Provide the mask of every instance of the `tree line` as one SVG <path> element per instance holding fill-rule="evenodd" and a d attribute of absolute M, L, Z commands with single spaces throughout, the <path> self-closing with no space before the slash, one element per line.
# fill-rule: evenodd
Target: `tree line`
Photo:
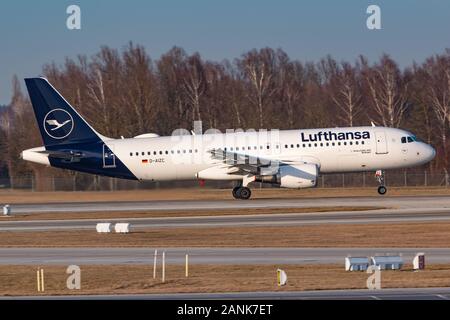
<path fill-rule="evenodd" d="M 450 49 L 402 69 L 387 53 L 372 63 L 362 55 L 351 61 L 338 61 L 330 56 L 311 62 L 291 59 L 282 49 L 263 48 L 250 50 L 234 60 L 213 61 L 205 59 L 198 53 L 189 55 L 181 47 L 174 47 L 156 60 L 152 59 L 143 46 L 130 43 L 121 50 L 104 46 L 93 56 L 79 55 L 74 58 L 67 58 L 61 66 L 51 62 L 43 66 L 43 74 L 80 113 L 102 134 L 111 137 L 129 137 L 148 132 L 167 135 L 177 128 L 191 129 L 195 120 L 202 120 L 204 129 L 215 128 L 224 131 L 231 128 L 253 129 L 266 128 L 286 129 L 368 125 L 372 122 L 377 125 L 406 128 L 437 149 L 437 157 L 429 166 L 429 170 L 448 170 L 448 141 L 450 114 Z M 18 160 L 21 150 L 42 144 L 28 96 L 21 88 L 22 80 L 14 76 L 12 98 L 10 104 L 0 109 L 0 175 L 13 181 L 16 176 L 32 175 L 38 178 L 47 175 L 64 175 L 67 174 Z"/>

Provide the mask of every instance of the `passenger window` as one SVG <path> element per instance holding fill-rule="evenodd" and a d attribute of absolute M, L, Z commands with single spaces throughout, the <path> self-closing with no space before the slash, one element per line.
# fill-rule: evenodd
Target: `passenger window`
<path fill-rule="evenodd" d="M 158 153 L 155 151 L 152 153 L 155 155 Z"/>
<path fill-rule="evenodd" d="M 148 151 L 147 155 L 151 155 L 151 153 L 152 152 Z"/>
<path fill-rule="evenodd" d="M 162 155 L 162 151 L 159 151 L 159 154 Z"/>
<path fill-rule="evenodd" d="M 139 154 L 138 152 L 135 153 L 137 157 Z"/>
<path fill-rule="evenodd" d="M 301 145 L 297 144 L 297 148 L 301 147 L 299 146 Z"/>
<path fill-rule="evenodd" d="M 364 144 L 366 143 L 363 141 L 361 141 L 362 146 Z"/>
<path fill-rule="evenodd" d="M 335 142 L 332 142 L 332 146 L 335 146 Z"/>
<path fill-rule="evenodd" d="M 353 145 L 353 142 L 351 141 L 348 143 L 351 145 Z"/>
<path fill-rule="evenodd" d="M 133 156 L 133 154 L 134 153 L 130 152 L 130 156 Z"/>
<path fill-rule="evenodd" d="M 294 148 L 294 146 L 295 145 L 291 144 L 291 148 Z"/>
<path fill-rule="evenodd" d="M 165 152 L 166 156 L 168 153 L 167 149 Z"/>

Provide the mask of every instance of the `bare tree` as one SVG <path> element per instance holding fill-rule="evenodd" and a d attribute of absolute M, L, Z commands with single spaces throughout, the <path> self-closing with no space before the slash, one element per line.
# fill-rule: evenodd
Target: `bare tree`
<path fill-rule="evenodd" d="M 340 65 L 336 65 L 331 71 L 327 87 L 332 100 L 339 110 L 338 117 L 344 125 L 352 127 L 354 124 L 355 120 L 363 110 L 362 105 L 361 85 L 359 68 L 353 66 L 346 62 L 342 62 Z"/>
<path fill-rule="evenodd" d="M 203 63 L 199 54 L 195 53 L 194 55 L 190 56 L 187 60 L 184 65 L 182 76 L 183 83 L 183 87 L 188 98 L 189 103 L 192 107 L 193 111 L 193 121 L 197 120 L 201 120 L 201 114 L 200 101 L 205 92 L 207 87 L 206 84 L 205 72 L 204 68 Z"/>
<path fill-rule="evenodd" d="M 120 119 L 121 97 L 124 93 L 121 80 L 122 76 L 123 64 L 120 58 L 118 51 L 107 47 L 102 47 L 100 52 L 94 57 L 92 62 L 89 67 L 86 83 L 87 90 L 85 99 L 86 101 L 86 111 L 94 121 L 98 123 L 98 130 L 108 136 L 117 137 L 121 132 L 123 123 L 117 121 Z"/>
<path fill-rule="evenodd" d="M 229 61 L 224 61 L 224 67 L 226 71 L 223 82 L 225 90 L 227 94 L 227 100 L 230 107 L 232 108 L 235 120 L 238 128 L 244 128 L 246 123 L 243 111 L 244 106 L 243 101 L 245 97 L 245 90 L 243 84 L 242 86 L 243 81 L 241 73 L 238 72 Z M 237 127 L 235 125 L 231 127 Z"/>
<path fill-rule="evenodd" d="M 369 68 L 366 58 L 361 57 L 361 61 L 364 79 L 368 90 L 369 101 L 379 122 L 388 127 L 397 127 L 401 124 L 407 105 L 408 82 L 404 80 L 400 71 L 396 63 L 387 55 L 383 55 L 379 64 Z"/>
<path fill-rule="evenodd" d="M 249 84 L 249 89 L 247 95 L 247 97 L 252 104 L 256 106 L 258 113 L 259 124 L 260 128 L 264 128 L 264 113 L 266 104 L 276 91 L 276 88 L 274 84 L 274 80 L 276 65 L 276 56 L 274 50 L 270 48 L 264 48 L 259 51 L 253 50 L 243 55 L 242 59 L 237 61 L 238 66 Z"/>
<path fill-rule="evenodd" d="M 134 46 L 131 42 L 123 54 L 123 73 L 121 76 L 122 90 L 124 89 L 121 106 L 122 104 L 121 113 L 126 117 L 121 117 L 127 122 L 128 132 L 139 133 L 146 132 L 155 128 L 156 110 L 157 104 L 159 103 L 158 88 L 157 82 L 154 75 L 151 61 L 145 50 L 142 46 Z M 132 111 L 132 115 L 129 115 L 130 111 Z M 132 121 L 126 121 L 128 119 Z"/>
<path fill-rule="evenodd" d="M 425 79 L 424 83 L 425 87 L 425 97 L 426 101 L 431 107 L 438 122 L 438 124 L 443 153 L 444 165 L 444 169 L 447 173 L 448 167 L 447 140 L 447 133 L 450 116 L 450 52 L 448 49 L 445 54 L 432 57 L 427 59 L 423 66 L 423 70 L 425 75 Z"/>
<path fill-rule="evenodd" d="M 168 125 L 166 129 L 168 133 L 175 128 L 186 127 L 190 124 L 188 120 L 190 111 L 185 96 L 185 92 L 183 88 L 182 71 L 184 63 L 187 58 L 187 56 L 183 49 L 174 46 L 170 51 L 163 55 L 161 57 L 157 63 L 158 74 L 163 102 L 162 106 L 166 115 L 168 114 L 176 121 L 171 129 Z"/>
<path fill-rule="evenodd" d="M 297 61 L 290 61 L 289 57 L 283 51 L 279 50 L 277 52 L 279 63 L 278 77 L 276 87 L 282 103 L 282 107 L 286 108 L 289 128 L 293 129 L 295 125 L 295 122 L 298 110 L 300 107 L 300 103 L 304 94 L 305 80 L 305 71 L 302 64 Z"/>

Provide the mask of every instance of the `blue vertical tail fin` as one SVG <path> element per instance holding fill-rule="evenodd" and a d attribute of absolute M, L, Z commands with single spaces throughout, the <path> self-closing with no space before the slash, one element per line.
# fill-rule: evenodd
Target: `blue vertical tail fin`
<path fill-rule="evenodd" d="M 42 138 L 45 146 L 49 146 L 63 144 L 90 142 L 97 142 L 102 140 L 100 135 L 91 127 L 61 95 L 45 78 L 27 78 L 25 81 L 37 121 Z"/>

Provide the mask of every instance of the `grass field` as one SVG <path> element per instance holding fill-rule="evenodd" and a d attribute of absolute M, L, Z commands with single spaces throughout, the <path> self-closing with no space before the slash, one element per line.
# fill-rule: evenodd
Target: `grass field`
<path fill-rule="evenodd" d="M 92 230 L 66 231 L 21 232 L 9 231 L 0 232 L 0 247 L 347 247 L 450 247 L 450 222 L 440 222 L 438 223 L 406 223 L 384 224 L 360 224 L 293 226 L 196 228 L 165 228 L 134 231 L 128 234 L 97 234 L 93 225 Z"/>
<path fill-rule="evenodd" d="M 45 276 L 45 293 L 37 293 L 36 276 L 36 271 L 39 266 L 0 266 L 0 295 L 27 295 L 108 294 L 124 294 L 200 292 L 288 291 L 331 289 L 361 289 L 366 288 L 366 281 L 369 274 L 362 272 L 346 272 L 343 265 L 233 265 L 227 266 L 205 265 L 191 265 L 189 271 L 189 277 L 185 278 L 185 267 L 170 265 L 166 267 L 166 283 L 161 283 L 161 270 L 159 265 L 157 272 L 157 279 L 153 279 L 153 266 L 132 265 L 88 266 L 81 266 L 81 290 L 70 290 L 66 288 L 67 275 L 66 270 L 67 266 L 44 266 Z M 429 265 L 425 271 L 413 272 L 410 265 L 405 265 L 401 271 L 382 271 L 381 278 L 381 288 L 423 287 L 435 287 L 450 286 L 450 265 Z M 276 281 L 276 271 L 278 267 L 286 271 L 288 278 L 287 286 L 278 287 Z"/>
<path fill-rule="evenodd" d="M 232 199 L 231 190 L 225 189 L 211 189 L 199 188 L 179 189 L 164 189 L 138 190 L 107 192 L 39 192 L 8 190 L 4 190 L 0 191 L 0 204 L 31 203 L 64 202 L 131 201 L 164 200 L 209 200 Z M 378 196 L 375 186 L 370 188 L 326 188 L 293 190 L 289 189 L 270 188 L 260 189 L 256 188 L 252 189 L 252 198 L 256 199 L 261 198 L 291 198 L 314 197 Z M 399 188 L 391 187 L 385 196 L 450 195 L 450 188 L 436 187 L 405 187 Z"/>

